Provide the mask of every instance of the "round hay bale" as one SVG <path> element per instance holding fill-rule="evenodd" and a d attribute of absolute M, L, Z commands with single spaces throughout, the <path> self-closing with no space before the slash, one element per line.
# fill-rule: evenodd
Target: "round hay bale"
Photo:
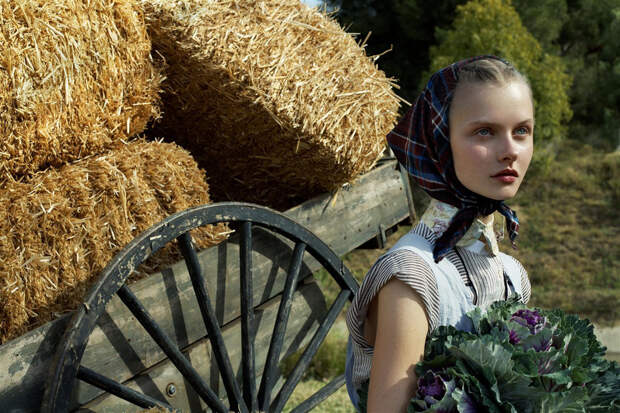
<path fill-rule="evenodd" d="M 105 150 L 113 142 L 126 139 L 141 132 L 149 120 L 158 115 L 158 91 L 162 76 L 150 58 L 151 43 L 146 32 L 143 14 L 135 2 L 127 0 L 16 0 L 0 3 L 0 137 L 0 183 L 52 166 L 56 166 Z"/>
<path fill-rule="evenodd" d="M 148 133 L 152 136 L 170 136 L 189 149 L 210 177 L 213 198 L 255 202 L 281 209 L 288 207 L 321 192 L 334 190 L 372 167 L 384 149 L 385 136 L 395 123 L 400 99 L 393 92 L 394 82 L 376 67 L 374 57 L 367 57 L 364 49 L 330 17 L 295 0 L 217 0 L 206 2 L 199 0 L 141 0 L 156 56 L 163 56 L 166 64 L 166 79 L 162 85 L 162 120 Z"/>
<path fill-rule="evenodd" d="M 92 279 L 97 276 L 114 255 L 140 233 L 175 212 L 209 202 L 208 189 L 204 174 L 187 152 L 174 144 L 155 142 L 148 143 L 141 140 L 120 147 L 100 157 L 91 157 L 63 167 L 39 172 L 26 182 L 9 182 L 1 193 L 0 204 L 0 305 L 0 344 L 52 319 L 56 313 L 74 309 L 81 301 Z M 221 226 L 205 227 L 193 233 L 194 239 L 201 249 L 226 238 L 226 227 Z M 165 264 L 171 261 L 165 252 L 155 264 Z"/>

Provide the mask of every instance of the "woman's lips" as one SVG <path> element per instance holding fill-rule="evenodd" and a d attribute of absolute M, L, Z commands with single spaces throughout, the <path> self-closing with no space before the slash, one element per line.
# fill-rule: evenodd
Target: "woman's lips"
<path fill-rule="evenodd" d="M 498 179 L 502 182 L 506 183 L 510 183 L 515 182 L 518 176 L 518 174 L 515 170 L 511 169 L 506 169 L 492 176 L 492 178 Z"/>
<path fill-rule="evenodd" d="M 496 175 L 492 177 L 502 182 L 507 183 L 511 183 L 516 181 L 517 179 L 518 178 L 513 175 Z"/>

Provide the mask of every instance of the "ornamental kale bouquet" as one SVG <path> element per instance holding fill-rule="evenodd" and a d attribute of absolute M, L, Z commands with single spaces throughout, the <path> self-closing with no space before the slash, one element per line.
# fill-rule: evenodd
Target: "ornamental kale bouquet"
<path fill-rule="evenodd" d="M 529 309 L 518 301 L 518 295 L 506 301 L 496 302 L 484 313 L 478 308 L 467 314 L 475 328 L 472 333 L 459 331 L 452 327 L 439 327 L 427 338 L 424 359 L 416 365 L 416 373 L 419 378 L 417 393 L 408 406 L 408 413 L 421 412 L 463 413 L 484 412 L 496 413 L 607 412 L 620 412 L 620 368 L 617 363 L 604 359 L 605 348 L 596 340 L 591 322 L 557 310 Z M 368 388 L 367 382 L 359 392 L 361 410 L 365 411 Z"/>

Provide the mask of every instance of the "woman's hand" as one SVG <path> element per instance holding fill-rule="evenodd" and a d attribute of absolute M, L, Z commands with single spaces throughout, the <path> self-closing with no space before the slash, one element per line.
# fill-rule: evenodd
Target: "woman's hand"
<path fill-rule="evenodd" d="M 367 409 L 367 413 L 406 412 L 408 402 L 414 395 L 417 388 L 417 378 L 414 371 L 414 365 L 423 358 L 425 341 L 428 330 L 428 321 L 422 300 L 414 290 L 403 282 L 394 278 L 383 287 L 371 303 L 365 327 L 365 334 L 370 344 L 374 344 Z"/>

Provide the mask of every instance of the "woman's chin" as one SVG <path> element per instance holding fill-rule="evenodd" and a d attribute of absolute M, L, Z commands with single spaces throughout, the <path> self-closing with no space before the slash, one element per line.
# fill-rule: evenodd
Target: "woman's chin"
<path fill-rule="evenodd" d="M 517 188 L 506 188 L 502 190 L 491 191 L 487 191 L 483 194 L 480 194 L 487 198 L 498 201 L 505 201 L 510 199 L 514 197 L 517 193 Z"/>
<path fill-rule="evenodd" d="M 505 194 L 497 195 L 489 198 L 491 199 L 499 201 L 505 201 L 514 198 L 515 194 L 516 196 L 516 191 L 513 192 L 509 194 Z"/>
<path fill-rule="evenodd" d="M 512 198 L 517 194 L 519 187 L 518 185 L 509 185 L 498 188 L 490 185 L 484 187 L 475 189 L 467 187 L 471 191 L 491 200 L 502 201 L 508 200 Z"/>

